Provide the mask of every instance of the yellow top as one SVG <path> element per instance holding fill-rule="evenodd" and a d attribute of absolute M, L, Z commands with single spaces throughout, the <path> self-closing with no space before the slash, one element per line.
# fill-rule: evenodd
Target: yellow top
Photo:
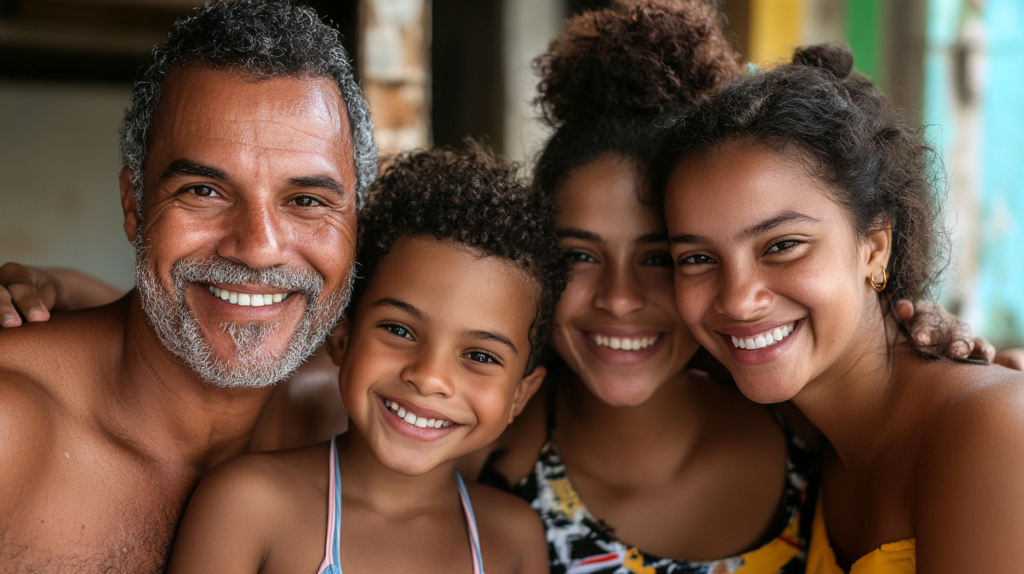
<path fill-rule="evenodd" d="M 886 544 L 859 559 L 852 566 L 848 574 L 916 574 L 916 540 L 912 538 Z M 834 552 L 831 548 L 824 520 L 821 497 L 819 495 L 812 529 L 807 564 L 806 574 L 843 574 L 844 572 L 837 564 Z"/>

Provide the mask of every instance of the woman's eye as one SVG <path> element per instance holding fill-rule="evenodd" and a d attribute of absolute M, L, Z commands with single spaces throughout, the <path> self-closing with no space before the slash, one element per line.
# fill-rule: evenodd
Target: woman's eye
<path fill-rule="evenodd" d="M 595 263 L 596 259 L 587 253 L 579 251 L 565 251 L 564 256 L 569 263 Z"/>
<path fill-rule="evenodd" d="M 462 355 L 465 357 L 473 361 L 483 363 L 493 363 L 498 364 L 498 361 L 492 356 L 490 354 L 479 351 L 473 351 Z"/>
<path fill-rule="evenodd" d="M 202 197 L 214 197 L 218 196 L 217 192 L 212 187 L 204 185 L 197 185 L 189 187 L 184 190 L 194 195 Z"/>
<path fill-rule="evenodd" d="M 300 207 L 311 207 L 316 206 L 323 205 L 321 202 L 311 197 L 306 196 L 302 196 L 291 201 L 291 203 Z"/>
<path fill-rule="evenodd" d="M 692 254 L 679 260 L 679 266 L 694 265 L 701 265 L 712 264 L 715 262 L 713 258 L 705 254 Z"/>
<path fill-rule="evenodd" d="M 775 243 L 769 247 L 766 253 L 779 253 L 788 251 L 794 248 L 802 242 L 795 240 L 784 240 Z"/>
<path fill-rule="evenodd" d="M 381 326 L 398 337 L 407 338 L 405 339 L 413 340 L 412 336 L 408 329 L 400 325 L 394 324 L 386 324 Z"/>
<path fill-rule="evenodd" d="M 671 256 L 666 253 L 664 254 L 657 254 L 650 257 L 644 261 L 645 265 L 665 267 L 671 267 L 673 264 Z"/>

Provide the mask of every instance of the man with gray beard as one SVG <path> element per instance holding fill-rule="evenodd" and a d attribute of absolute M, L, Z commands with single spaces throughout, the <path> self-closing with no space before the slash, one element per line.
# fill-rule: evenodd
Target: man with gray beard
<path fill-rule="evenodd" d="M 272 384 L 287 377 L 323 340 L 346 304 L 355 248 L 357 207 L 376 167 L 369 116 L 336 31 L 321 23 L 313 11 L 272 0 L 216 1 L 173 26 L 166 41 L 148 54 L 120 131 L 124 167 L 119 178 L 125 231 L 135 245 L 137 288 L 112 306 L 58 315 L 51 321 L 0 333 L 0 572 L 161 572 L 181 512 L 198 479 L 218 462 L 243 452 Z"/>

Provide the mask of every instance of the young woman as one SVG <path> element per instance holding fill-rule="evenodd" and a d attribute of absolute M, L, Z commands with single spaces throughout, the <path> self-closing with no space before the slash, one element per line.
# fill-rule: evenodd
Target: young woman
<path fill-rule="evenodd" d="M 1024 531 L 1024 494 L 1019 485 L 1024 466 L 1024 375 L 1000 367 L 969 365 L 936 358 L 946 342 L 924 347 L 893 314 L 892 300 L 926 296 L 937 271 L 936 250 L 940 243 L 938 191 L 930 182 L 938 174 L 917 134 L 867 79 L 850 75 L 853 59 L 848 49 L 825 45 L 797 50 L 794 63 L 744 78 L 696 106 L 670 129 L 652 169 L 652 188 L 663 200 L 675 272 L 676 303 L 695 338 L 731 371 L 740 390 L 757 403 L 791 400 L 829 440 L 808 561 L 809 573 L 1012 572 L 1024 562 L 1020 533 Z"/>

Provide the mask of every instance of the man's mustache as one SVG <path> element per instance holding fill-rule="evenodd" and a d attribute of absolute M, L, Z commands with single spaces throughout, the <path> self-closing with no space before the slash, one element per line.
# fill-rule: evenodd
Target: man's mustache
<path fill-rule="evenodd" d="M 177 260 L 172 266 L 171 273 L 179 290 L 185 283 L 209 283 L 261 285 L 287 291 L 301 293 L 307 296 L 309 300 L 316 301 L 323 289 L 324 279 L 320 274 L 307 269 L 284 266 L 276 266 L 254 269 L 242 264 L 216 256 L 206 259 Z"/>

